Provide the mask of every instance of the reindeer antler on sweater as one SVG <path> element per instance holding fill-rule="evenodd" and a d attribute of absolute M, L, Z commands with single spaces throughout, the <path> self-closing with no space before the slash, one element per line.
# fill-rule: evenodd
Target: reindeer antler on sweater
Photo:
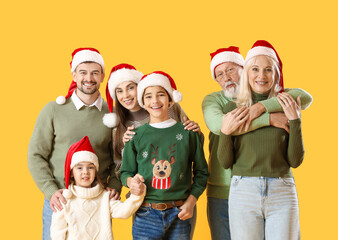
<path fill-rule="evenodd" d="M 170 151 L 168 155 L 168 160 L 169 158 L 169 157 L 172 153 L 176 152 L 171 150 L 175 147 L 176 143 L 172 146 L 173 147 L 169 146 Z"/>
<path fill-rule="evenodd" d="M 155 150 L 155 148 L 152 143 L 151 146 L 154 150 L 156 152 L 152 152 L 156 157 L 157 155 L 158 160 L 160 160 L 160 158 L 159 158 L 157 150 L 158 150 L 158 145 Z"/>

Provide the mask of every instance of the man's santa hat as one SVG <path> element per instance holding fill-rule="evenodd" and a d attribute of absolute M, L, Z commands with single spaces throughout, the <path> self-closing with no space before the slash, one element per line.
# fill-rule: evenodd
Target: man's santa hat
<path fill-rule="evenodd" d="M 269 56 L 277 62 L 279 66 L 280 78 L 279 85 L 281 89 L 280 92 L 283 92 L 284 90 L 283 79 L 282 62 L 273 46 L 268 42 L 264 40 L 260 40 L 256 41 L 250 50 L 249 50 L 245 59 L 245 65 L 248 61 L 248 60 L 254 57 L 261 55 Z"/>
<path fill-rule="evenodd" d="M 118 123 L 117 115 L 113 112 L 113 103 L 114 99 L 116 102 L 116 97 L 115 90 L 118 85 L 124 82 L 132 81 L 133 82 L 137 84 L 138 84 L 143 75 L 143 73 L 136 70 L 137 69 L 133 66 L 125 63 L 123 63 L 113 67 L 110 73 L 110 74 L 106 87 L 106 97 L 110 113 L 105 114 L 103 118 L 103 122 L 107 127 L 111 128 L 115 127 Z"/>
<path fill-rule="evenodd" d="M 97 155 L 96 155 L 90 142 L 88 136 L 85 136 L 79 141 L 73 144 L 68 150 L 65 162 L 65 187 L 68 189 L 69 186 L 70 174 L 71 171 L 75 165 L 81 162 L 89 162 L 94 164 L 96 168 L 97 172 L 99 169 L 99 164 Z M 72 192 L 64 190 L 63 194 L 64 196 L 69 198 L 71 193 Z"/>
<path fill-rule="evenodd" d="M 231 46 L 227 48 L 223 48 L 219 49 L 212 53 L 210 53 L 211 59 L 210 67 L 211 71 L 211 74 L 214 80 L 216 80 L 215 73 L 215 68 L 221 64 L 227 62 L 232 62 L 237 64 L 243 67 L 244 65 L 244 60 L 242 55 L 240 54 L 239 49 L 240 48 L 233 46 Z"/>
<path fill-rule="evenodd" d="M 72 61 L 70 62 L 71 72 L 74 72 L 78 65 L 84 62 L 94 62 L 99 64 L 102 68 L 103 74 L 105 71 L 104 62 L 102 57 L 98 50 L 94 48 L 79 48 L 75 50 L 74 50 L 72 54 Z M 56 99 L 56 103 L 60 104 L 64 104 L 66 101 L 73 93 L 76 88 L 76 84 L 73 80 L 69 88 L 68 93 L 66 97 L 62 96 L 60 96 Z"/>
<path fill-rule="evenodd" d="M 181 101 L 182 99 L 182 93 L 179 92 L 173 79 L 170 75 L 164 72 L 160 71 L 155 71 L 151 73 L 143 76 L 140 81 L 137 88 L 137 95 L 139 104 L 143 109 L 144 107 L 143 100 L 143 96 L 144 92 L 147 87 L 156 86 L 160 86 L 164 88 L 168 93 L 173 101 L 176 103 Z"/>

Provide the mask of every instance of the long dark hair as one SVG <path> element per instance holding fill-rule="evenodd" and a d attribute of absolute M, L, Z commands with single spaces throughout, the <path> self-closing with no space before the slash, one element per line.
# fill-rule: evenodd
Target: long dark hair
<path fill-rule="evenodd" d="M 117 159 L 122 159 L 122 150 L 124 146 L 123 141 L 123 136 L 127 129 L 126 125 L 127 119 L 129 112 L 129 110 L 123 107 L 117 99 L 115 106 L 116 112 L 116 113 L 119 117 L 119 122 L 116 128 L 114 139 L 113 143 L 114 157 L 117 157 Z"/>

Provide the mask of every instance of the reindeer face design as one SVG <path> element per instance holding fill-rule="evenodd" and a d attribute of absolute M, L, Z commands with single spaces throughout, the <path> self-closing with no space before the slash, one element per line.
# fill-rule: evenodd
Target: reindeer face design
<path fill-rule="evenodd" d="M 171 164 L 175 163 L 175 159 L 173 155 L 170 159 L 170 163 L 168 160 L 161 160 L 157 162 L 155 157 L 153 157 L 152 162 L 153 166 L 154 164 L 153 171 L 153 176 L 154 176 L 159 179 L 163 179 L 168 178 L 171 174 L 171 169 L 172 171 Z"/>
<path fill-rule="evenodd" d="M 151 145 L 154 150 L 153 154 L 155 155 L 152 159 L 151 163 L 155 166 L 153 168 L 153 172 L 152 187 L 153 187 L 157 189 L 166 189 L 170 188 L 171 184 L 171 180 L 170 177 L 172 169 L 172 165 L 175 161 L 175 157 L 173 156 L 170 157 L 170 162 L 167 160 L 158 160 L 156 163 L 156 157 L 158 157 L 158 152 L 157 154 L 158 147 L 156 148 L 152 145 Z M 170 147 L 170 153 L 169 151 L 168 157 L 174 152 L 170 146 L 169 149 Z M 174 143 L 173 147 L 176 145 Z"/>

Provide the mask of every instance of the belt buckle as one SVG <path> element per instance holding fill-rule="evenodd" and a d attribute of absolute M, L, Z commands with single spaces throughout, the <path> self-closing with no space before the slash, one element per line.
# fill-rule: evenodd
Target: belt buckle
<path fill-rule="evenodd" d="M 157 205 L 157 209 L 161 211 L 163 211 L 167 209 L 167 204 L 165 203 L 158 203 Z"/>

